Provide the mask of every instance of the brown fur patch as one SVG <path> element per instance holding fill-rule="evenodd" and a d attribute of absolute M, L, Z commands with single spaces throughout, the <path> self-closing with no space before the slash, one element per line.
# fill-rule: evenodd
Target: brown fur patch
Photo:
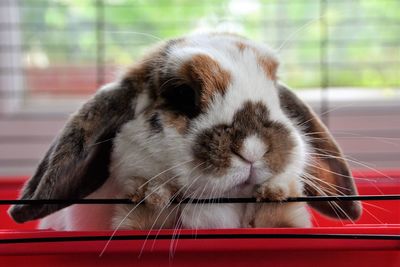
<path fill-rule="evenodd" d="M 160 93 L 160 88 L 165 81 L 163 79 L 164 74 L 168 66 L 167 66 L 166 62 L 168 55 L 168 53 L 172 47 L 186 44 L 185 43 L 185 38 L 180 38 L 176 39 L 173 39 L 166 42 L 159 43 L 151 48 L 146 54 L 146 55 L 133 65 L 126 73 L 123 80 L 133 82 L 139 88 L 147 88 L 149 91 L 149 97 L 156 101 Z"/>
<path fill-rule="evenodd" d="M 236 44 L 235 44 L 239 50 L 241 52 L 242 52 L 247 48 L 249 47 L 244 43 L 239 41 L 240 42 L 236 42 Z"/>
<path fill-rule="evenodd" d="M 222 68 L 217 62 L 207 55 L 197 54 L 192 57 L 188 62 L 184 63 L 180 70 L 181 76 L 188 80 L 190 83 L 199 84 L 201 88 L 200 102 L 202 107 L 206 106 L 217 93 L 224 95 L 229 84 L 231 80 L 231 74 L 227 71 Z"/>
<path fill-rule="evenodd" d="M 265 55 L 261 54 L 261 53 L 258 49 L 243 42 L 238 41 L 238 42 L 234 43 L 241 53 L 242 52 L 246 49 L 250 49 L 253 51 L 257 58 L 258 63 L 262 68 L 267 76 L 268 77 L 272 80 L 277 80 L 277 72 L 279 64 L 279 63 L 275 58 Z"/>
<path fill-rule="evenodd" d="M 269 127 L 265 129 L 264 138 L 264 142 L 268 142 L 269 151 L 264 157 L 268 163 L 269 168 L 276 173 L 282 172 L 286 166 L 290 158 L 290 154 L 294 146 L 294 142 L 290 136 L 288 129 L 281 124 L 274 122 Z"/>
<path fill-rule="evenodd" d="M 259 55 L 258 57 L 258 61 L 260 65 L 263 69 L 267 76 L 268 77 L 272 80 L 277 80 L 277 71 L 279 63 L 278 62 L 276 59 L 270 57 L 262 56 Z"/>
<path fill-rule="evenodd" d="M 210 170 L 222 175 L 226 169 L 230 166 L 231 148 L 231 141 L 232 139 L 229 133 L 224 125 L 219 125 L 204 131 L 198 135 L 196 142 L 193 148 L 193 152 L 195 156 L 200 162 L 207 161 L 210 165 L 214 167 L 214 170 Z"/>
<path fill-rule="evenodd" d="M 136 82 L 140 82 L 142 83 L 147 82 L 149 78 L 153 78 L 158 79 L 158 77 L 153 77 L 157 73 L 160 67 L 160 63 L 165 61 L 166 53 L 168 47 L 174 44 L 174 40 L 162 43 L 156 45 L 149 50 L 143 58 L 142 58 L 132 66 L 130 67 L 124 76 L 124 80 L 132 80 Z"/>
<path fill-rule="evenodd" d="M 335 176 L 336 174 L 329 172 L 330 168 L 326 162 L 316 157 L 315 156 L 312 163 L 315 167 L 309 170 L 309 173 L 317 178 L 323 180 L 321 181 L 315 179 L 313 182 L 316 186 L 326 194 L 329 195 L 341 195 L 340 191 L 343 190 L 336 187 L 334 186 L 337 186 Z M 313 195 L 325 195 L 311 187 L 307 187 L 307 190 Z"/>
<path fill-rule="evenodd" d="M 270 169 L 275 173 L 281 172 L 285 167 L 289 159 L 289 155 L 293 147 L 293 141 L 289 135 L 288 131 L 284 125 L 269 120 L 269 113 L 265 105 L 259 102 L 255 103 L 251 102 L 247 102 L 242 109 L 235 114 L 232 125 L 219 125 L 204 131 L 198 136 L 196 144 L 193 151 L 195 156 L 201 161 L 208 160 L 215 168 L 219 173 L 223 173 L 222 170 L 230 167 L 230 160 L 233 154 L 239 155 L 245 139 L 252 135 L 257 135 L 266 145 L 269 149 L 264 158 Z"/>
<path fill-rule="evenodd" d="M 177 132 L 181 134 L 185 134 L 188 128 L 189 120 L 187 117 L 177 114 L 169 112 L 164 116 L 164 117 L 166 124 L 173 127 L 177 130 Z"/>

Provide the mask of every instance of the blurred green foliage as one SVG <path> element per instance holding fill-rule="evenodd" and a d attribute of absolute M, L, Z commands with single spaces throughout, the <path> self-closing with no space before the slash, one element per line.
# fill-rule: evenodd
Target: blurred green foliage
<path fill-rule="evenodd" d="M 364 0 L 352 1 L 340 0 L 314 1 L 298 0 L 294 1 L 262 0 L 224 0 L 220 1 L 162 0 L 59 0 L 55 1 L 33 0 L 20 0 L 22 26 L 25 52 L 40 51 L 46 54 L 51 64 L 91 65 L 95 63 L 98 56 L 104 57 L 104 63 L 111 66 L 131 64 L 138 57 L 152 44 L 159 40 L 179 36 L 190 32 L 209 29 L 235 31 L 278 49 L 282 61 L 281 78 L 296 88 L 327 86 L 346 86 L 396 88 L 400 87 L 400 1 L 392 0 Z"/>

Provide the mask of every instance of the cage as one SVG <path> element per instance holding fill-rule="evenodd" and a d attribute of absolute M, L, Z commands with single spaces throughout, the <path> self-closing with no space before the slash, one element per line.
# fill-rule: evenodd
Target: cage
<path fill-rule="evenodd" d="M 396 198 L 400 193 L 400 51 L 398 1 L 387 0 L 331 1 L 288 1 L 236 0 L 195 2 L 191 1 L 69 0 L 5 0 L 0 3 L 0 199 L 5 201 L 0 207 L 0 263 L 9 266 L 24 265 L 39 266 L 48 265 L 67 266 L 71 265 L 106 266 L 119 264 L 188 266 L 239 266 L 255 264 L 274 266 L 398 266 L 400 262 L 400 206 Z M 309 229 L 285 228 L 191 230 L 118 231 L 109 244 L 111 231 L 67 232 L 35 229 L 37 222 L 16 225 L 8 216 L 6 201 L 15 199 L 23 183 L 33 171 L 50 143 L 69 115 L 101 85 L 114 79 L 119 69 L 129 65 L 151 45 L 159 40 L 181 35 L 194 30 L 201 31 L 209 28 L 238 31 L 258 41 L 267 43 L 279 51 L 282 63 L 281 78 L 295 88 L 297 93 L 317 111 L 343 149 L 350 164 L 361 196 L 382 196 L 374 200 L 363 200 L 364 213 L 358 222 L 331 220 L 313 212 L 314 227 Z"/>

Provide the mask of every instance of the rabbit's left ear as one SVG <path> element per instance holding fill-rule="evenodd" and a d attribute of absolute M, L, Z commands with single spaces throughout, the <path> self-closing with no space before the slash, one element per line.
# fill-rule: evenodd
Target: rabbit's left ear
<path fill-rule="evenodd" d="M 142 90 L 135 78 L 129 77 L 110 87 L 98 91 L 94 97 L 84 104 L 80 110 L 70 118 L 62 131 L 55 140 L 40 163 L 33 177 L 25 185 L 19 198 L 28 200 L 51 199 L 79 199 L 85 197 L 100 187 L 109 176 L 109 166 L 113 140 L 122 125 L 126 122 L 134 118 L 137 96 Z M 25 205 L 15 205 L 10 208 L 9 213 L 14 220 L 20 223 L 44 217 L 69 205 L 66 204 L 27 204 Z"/>
<path fill-rule="evenodd" d="M 310 144 L 313 150 L 311 156 L 312 160 L 307 170 L 310 175 L 307 178 L 310 184 L 306 184 L 306 194 L 315 196 L 324 195 L 332 196 L 337 195 L 356 195 L 357 191 L 350 171 L 340 149 L 327 129 L 310 107 L 301 100 L 283 84 L 277 85 L 279 91 L 281 106 L 288 116 L 296 121 L 301 127 L 304 133 L 308 135 Z M 342 201 L 328 202 L 310 202 L 309 205 L 326 215 L 334 218 L 351 219 L 356 219 L 360 217 L 361 213 L 361 203 L 358 201 Z"/>

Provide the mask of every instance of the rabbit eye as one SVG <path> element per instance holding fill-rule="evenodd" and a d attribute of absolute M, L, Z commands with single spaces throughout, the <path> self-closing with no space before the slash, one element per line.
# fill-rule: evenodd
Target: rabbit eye
<path fill-rule="evenodd" d="M 264 128 L 270 128 L 272 126 L 272 122 L 268 120 L 264 120 L 263 122 L 262 120 L 262 124 Z"/>
<path fill-rule="evenodd" d="M 190 118 L 196 117 L 200 112 L 198 91 L 186 84 L 180 84 L 182 85 L 177 85 L 167 89 L 162 93 L 162 97 L 165 99 L 166 107 L 174 112 L 184 115 Z"/>

